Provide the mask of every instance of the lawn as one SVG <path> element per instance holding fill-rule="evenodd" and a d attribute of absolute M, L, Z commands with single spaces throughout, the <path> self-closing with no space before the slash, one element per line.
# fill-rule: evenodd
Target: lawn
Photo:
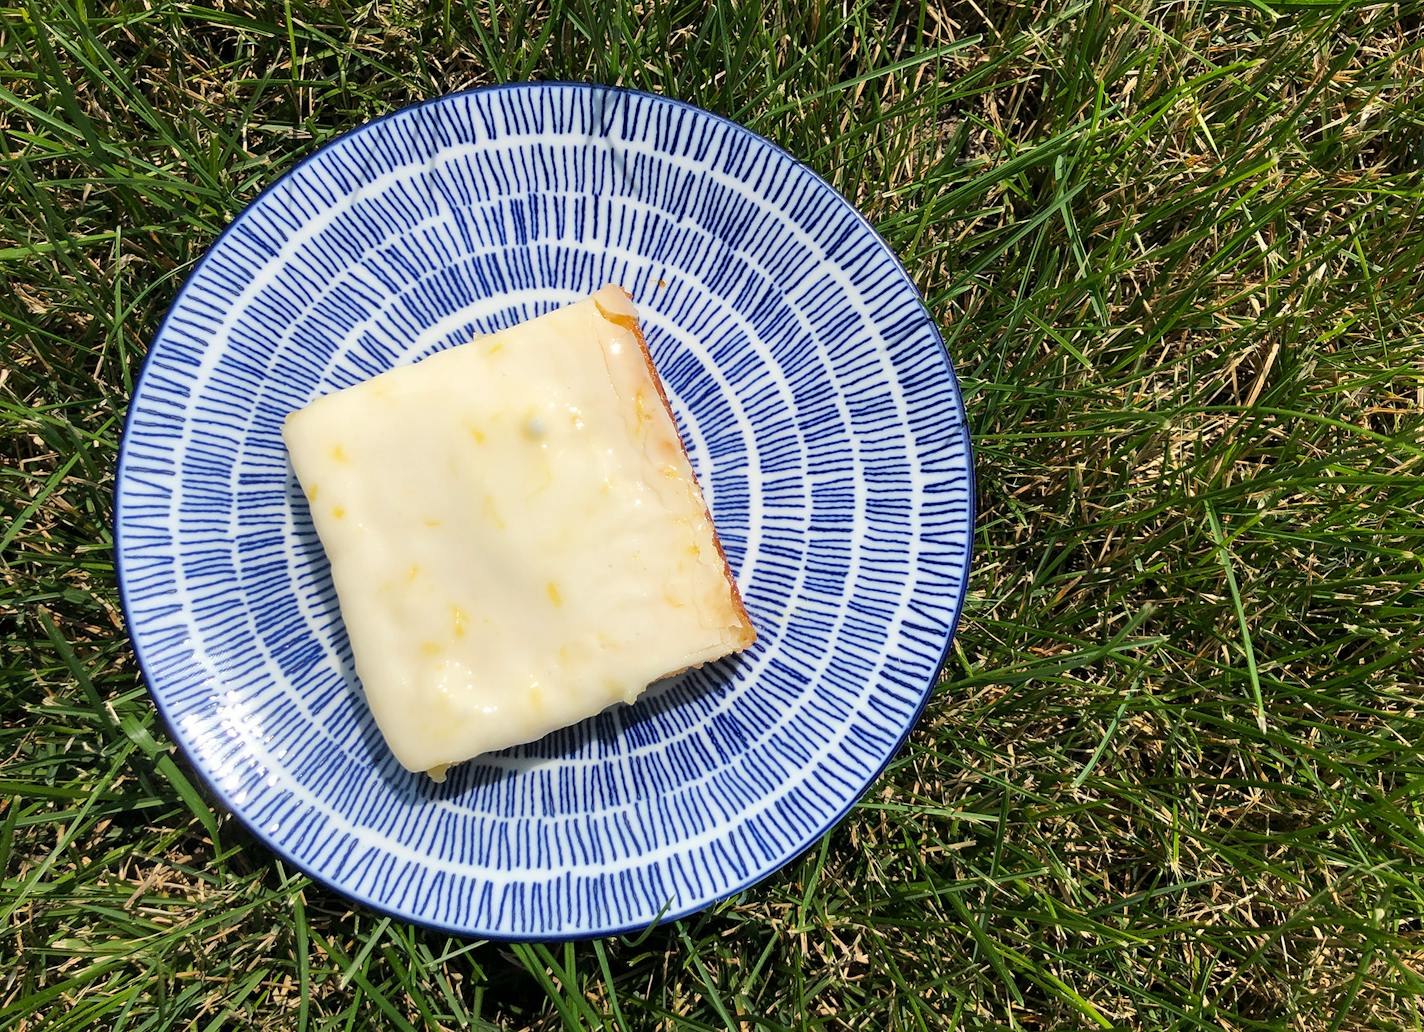
<path fill-rule="evenodd" d="M 462 1029 L 1418 1028 L 1424 1021 L 1424 246 L 1424 33 L 1418 4 L 867 1 L 773 3 L 413 2 L 360 4 L 55 0 L 0 10 L 0 856 L 0 1028 Z M 713 910 L 641 936 L 545 947 L 452 940 L 357 908 L 286 868 L 206 798 L 166 737 L 134 664 L 117 606 L 109 525 L 114 464 L 126 403 L 148 341 L 184 276 L 226 223 L 266 184 L 332 136 L 411 101 L 481 84 L 536 78 L 616 82 L 688 100 L 747 124 L 810 164 L 866 212 L 920 285 L 962 378 L 976 443 L 981 511 L 970 600 L 948 668 L 910 742 L 850 816 L 801 859 Z"/>

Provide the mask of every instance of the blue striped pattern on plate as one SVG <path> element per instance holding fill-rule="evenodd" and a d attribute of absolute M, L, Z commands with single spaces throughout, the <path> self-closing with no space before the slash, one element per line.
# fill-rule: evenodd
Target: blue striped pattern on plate
<path fill-rule="evenodd" d="M 250 204 L 194 270 L 159 331 L 131 405 L 117 480 L 116 540 L 127 619 L 149 686 L 177 741 L 219 797 L 277 852 L 328 885 L 384 911 L 468 935 L 537 938 L 602 934 L 685 913 L 739 890 L 795 857 L 847 811 L 907 735 L 933 685 L 964 596 L 972 523 L 972 464 L 961 399 L 939 335 L 891 251 L 833 189 L 783 152 L 735 124 L 665 98 L 600 87 L 537 83 L 455 95 L 398 112 L 328 144 Z M 533 743 L 455 768 L 442 786 L 403 771 L 388 754 L 364 704 L 321 548 L 287 462 L 279 430 L 286 414 L 317 396 L 576 299 L 611 281 L 630 290 L 760 638 L 750 653 L 658 685 L 640 700 Z"/>

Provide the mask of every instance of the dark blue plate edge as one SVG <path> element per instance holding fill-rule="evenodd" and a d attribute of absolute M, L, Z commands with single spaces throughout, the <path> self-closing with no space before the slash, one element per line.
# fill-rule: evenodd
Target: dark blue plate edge
<path fill-rule="evenodd" d="M 492 85 L 448 94 L 404 106 L 329 139 L 254 196 L 212 242 L 185 278 L 156 330 L 134 383 L 118 449 L 111 521 L 116 579 L 124 622 L 149 695 L 169 735 L 207 791 L 278 859 L 298 870 L 329 891 L 383 914 L 438 932 L 466 938 L 506 942 L 550 942 L 581 941 L 640 932 L 658 925 L 671 923 L 723 902 L 781 871 L 839 824 L 872 786 L 903 747 L 922 716 L 948 658 L 967 597 L 977 517 L 977 489 L 974 455 L 962 390 L 942 336 L 918 288 L 891 247 L 868 220 L 825 179 L 779 145 L 729 118 L 677 99 L 625 87 L 554 80 Z M 331 882 L 292 857 L 244 815 L 227 794 L 192 758 L 190 749 L 151 683 L 142 648 L 134 632 L 124 574 L 119 516 L 120 493 L 124 480 L 128 435 L 134 412 L 133 399 L 139 395 L 156 349 L 173 314 L 199 272 L 222 241 L 236 229 L 262 198 L 293 176 L 328 146 L 366 131 L 390 118 L 456 97 L 497 91 L 538 90 L 550 87 L 605 91 L 647 98 L 708 116 L 780 153 L 813 178 L 814 182 L 840 202 L 889 255 L 896 270 L 915 296 L 928 322 L 955 398 L 968 465 L 968 514 L 963 581 L 933 679 L 926 684 L 914 715 L 884 761 L 850 802 L 832 819 L 789 853 L 785 860 L 711 900 L 678 911 L 661 914 L 653 921 L 566 935 L 545 936 L 492 932 L 432 921 L 364 897 Z"/>

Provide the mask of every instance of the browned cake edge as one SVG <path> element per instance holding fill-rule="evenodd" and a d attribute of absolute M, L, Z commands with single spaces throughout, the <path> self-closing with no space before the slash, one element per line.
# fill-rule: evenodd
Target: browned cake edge
<path fill-rule="evenodd" d="M 679 435 L 675 435 L 692 475 L 693 485 L 712 531 L 713 541 L 722 564 L 724 577 L 730 588 L 733 604 L 739 619 L 741 634 L 734 647 L 733 652 L 742 651 L 754 643 L 757 635 L 740 593 L 737 582 L 728 562 L 714 522 L 684 444 Z M 676 419 L 636 315 L 625 319 L 620 313 L 610 312 L 598 305 L 595 296 L 595 305 L 606 320 L 631 331 L 639 346 L 651 381 L 655 388 L 669 420 L 676 428 Z M 631 296 L 623 287 L 617 286 L 636 314 L 637 309 Z M 674 671 L 664 676 L 672 676 L 683 671 Z"/>

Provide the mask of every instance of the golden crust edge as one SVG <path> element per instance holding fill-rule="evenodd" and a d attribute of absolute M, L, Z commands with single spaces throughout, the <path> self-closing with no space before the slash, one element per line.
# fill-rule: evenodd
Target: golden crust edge
<path fill-rule="evenodd" d="M 736 580 L 729 563 L 697 477 L 693 470 L 692 480 L 698 500 L 702 505 L 722 567 L 724 579 L 730 588 L 732 605 L 737 621 L 738 636 L 735 640 L 732 653 L 743 651 L 756 641 L 757 633 L 747 611 Z M 596 308 L 604 319 L 631 332 L 639 347 L 649 379 L 655 389 L 669 421 L 676 428 L 676 419 L 642 331 L 635 304 L 630 294 L 618 284 L 608 284 L 621 293 L 633 312 L 632 317 L 622 318 L 604 309 L 597 301 L 597 291 L 593 296 Z M 691 461 L 680 435 L 674 434 L 676 441 L 691 472 Z M 684 668 L 664 675 L 670 677 L 691 668 Z"/>

